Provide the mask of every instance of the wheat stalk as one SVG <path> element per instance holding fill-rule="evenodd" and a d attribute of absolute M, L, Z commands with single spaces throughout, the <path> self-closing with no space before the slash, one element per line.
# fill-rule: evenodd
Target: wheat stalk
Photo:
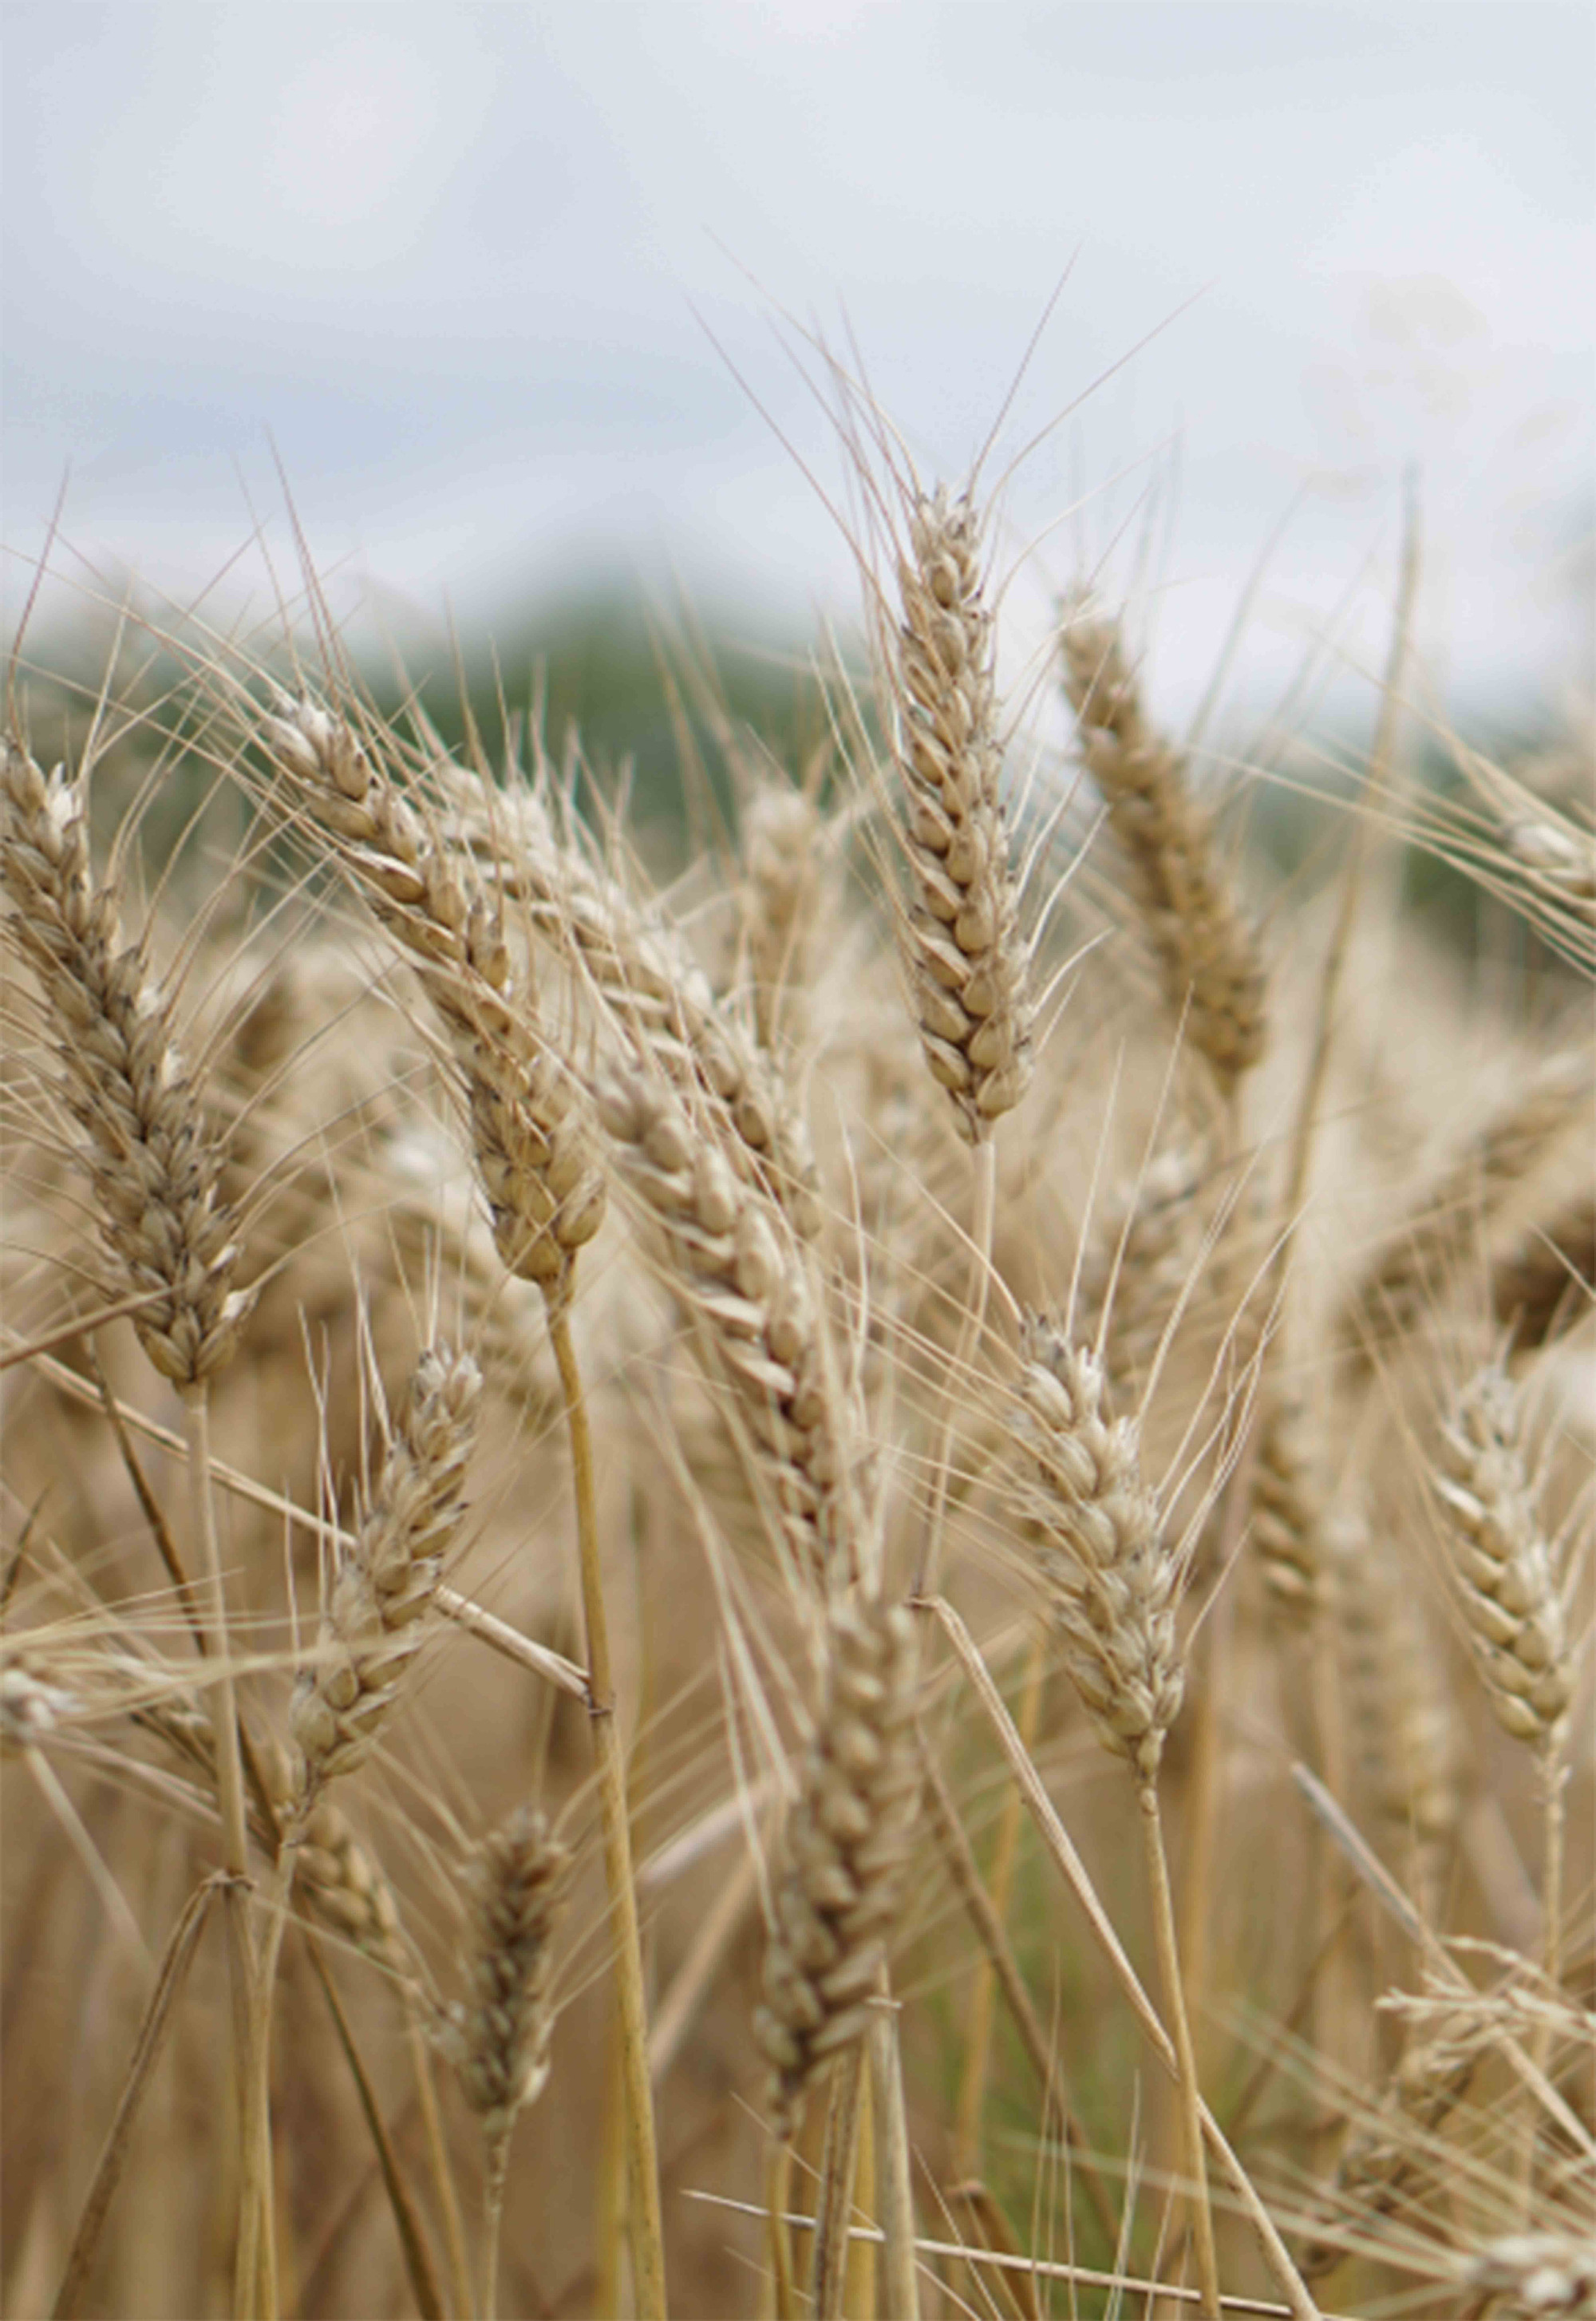
<path fill-rule="evenodd" d="M 501 915 L 464 851 L 423 822 L 345 722 L 311 702 L 283 697 L 281 715 L 263 719 L 262 731 L 296 803 L 313 821 L 385 930 L 399 942 L 427 991 L 465 1082 L 477 1170 L 492 1213 L 495 1242 L 508 1271 L 536 1280 L 557 1304 L 568 1297 L 576 1252 L 597 1233 L 605 1197 L 578 1088 L 542 1031 L 532 990 L 514 980 Z"/>
<path fill-rule="evenodd" d="M 993 616 L 985 597 L 981 517 L 968 494 L 955 497 L 941 487 L 914 498 L 909 513 L 909 541 L 897 571 L 902 615 L 889 675 L 902 798 L 899 812 L 903 855 L 913 891 L 913 906 L 900 917 L 900 935 L 923 1050 L 933 1078 L 948 1091 L 959 1133 L 973 1146 L 989 1141 L 996 1120 L 1021 1101 L 1033 1069 L 1029 956 L 1020 931 L 1020 902 L 1001 793 L 1002 750 L 998 729 Z"/>

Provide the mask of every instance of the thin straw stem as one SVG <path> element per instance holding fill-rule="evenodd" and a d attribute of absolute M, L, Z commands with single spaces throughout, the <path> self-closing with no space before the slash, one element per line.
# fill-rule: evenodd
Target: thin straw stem
<path fill-rule="evenodd" d="M 1199 2280 L 1206 2321 L 1220 2321 L 1220 2286 L 1213 2223 L 1209 2196 L 1201 2119 L 1197 2071 L 1183 1988 L 1173 1906 L 1156 1784 L 1149 1781 L 1139 1786 L 1138 1802 L 1153 1910 L 1155 1934 L 1166 2007 L 1177 2056 L 1185 2168 L 1189 2176 L 1188 2195 L 1192 2212 Z"/>
<path fill-rule="evenodd" d="M 621 2067 L 627 2116 L 630 2225 L 635 2293 L 643 2321 L 665 2321 L 666 2303 L 663 2235 L 648 2054 L 646 1998 L 632 1861 L 624 1765 L 617 1723 L 602 1576 L 592 1441 L 585 1395 L 565 1304 L 548 1302 L 549 1328 L 564 1397 L 573 1469 L 589 1688 L 589 1714 L 596 1761 L 606 1877 L 614 1938 Z"/>

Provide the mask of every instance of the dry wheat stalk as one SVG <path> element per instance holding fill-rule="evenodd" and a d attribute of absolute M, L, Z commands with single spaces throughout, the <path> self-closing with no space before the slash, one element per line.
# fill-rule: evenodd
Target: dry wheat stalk
<path fill-rule="evenodd" d="M 444 1553 L 462 1517 L 464 1474 L 473 1446 L 482 1383 L 472 1358 L 440 1346 L 426 1349 L 415 1368 L 405 1409 L 393 1434 L 372 1499 L 328 1596 L 315 1661 L 296 1679 L 289 1725 L 301 1759 L 297 1788 L 302 1822 L 323 1783 L 356 1767 L 370 1751 L 412 1661 L 425 1642 L 426 1622 Z"/>
<path fill-rule="evenodd" d="M 700 1349 L 709 1349 L 711 1372 L 730 1383 L 751 1446 L 756 1484 L 767 1500 L 802 1574 L 837 1576 L 853 1568 L 853 1472 L 863 1429 L 831 1355 L 801 1247 L 784 1211 L 734 1170 L 708 1129 L 691 1116 L 666 1086 L 635 1074 L 607 1081 L 598 1098 L 604 1124 L 621 1148 L 622 1168 L 660 1232 L 667 1283 L 696 1326 Z"/>
<path fill-rule="evenodd" d="M 1095 1352 L 1072 1345 L 1045 1315 L 1029 1315 L 1022 1326 L 1019 1430 L 1028 1465 L 1018 1476 L 1020 1508 L 1037 1528 L 1048 1604 L 1072 1679 L 1103 1746 L 1127 1759 L 1142 1782 L 1155 1779 L 1167 1733 L 1181 1706 L 1184 1678 L 1175 1622 L 1183 1567 L 1166 1545 L 1156 1496 L 1142 1478 L 1138 1424 L 1109 1415 L 1103 1369 Z"/>
<path fill-rule="evenodd" d="M 593 1137 L 576 1085 L 542 1032 L 534 993 L 515 984 L 500 909 L 485 888 L 467 852 L 422 819 L 344 722 L 309 701 L 283 697 L 281 715 L 262 720 L 265 737 L 298 806 L 331 841 L 338 860 L 416 971 L 445 1031 L 466 1087 L 477 1168 L 493 1216 L 495 1242 L 507 1270 L 538 1282 L 556 1303 L 568 1297 L 575 1256 L 602 1222 L 605 1189 L 594 1162 Z"/>
<path fill-rule="evenodd" d="M 1459 1394 L 1437 1434 L 1436 1490 L 1448 1510 L 1447 1545 L 1455 1589 L 1474 1656 L 1499 1722 L 1515 1737 L 1550 1753 L 1558 1747 L 1572 1694 L 1573 1668 L 1552 1549 L 1542 1527 L 1521 1452 L 1521 1418 L 1517 1390 L 1498 1367 L 1486 1366 Z"/>
<path fill-rule="evenodd" d="M 118 1274 L 107 1294 L 155 1293 L 131 1318 L 141 1345 L 158 1371 L 181 1388 L 195 1388 L 231 1356 L 251 1300 L 231 1286 L 240 1254 L 236 1215 L 220 1196 L 221 1159 L 173 1037 L 171 1002 L 154 979 L 142 944 L 120 944 L 114 889 L 95 887 L 89 862 L 86 787 L 59 769 L 47 778 L 25 750 L 7 741 L 0 780 L 0 882 L 12 906 L 6 922 L 11 941 L 36 975 L 47 1005 L 59 1063 L 60 1097 L 78 1133 L 103 1236 Z"/>
<path fill-rule="evenodd" d="M 547 2081 L 553 2016 L 549 1992 L 553 1937 L 565 1905 L 572 1858 L 568 1849 L 549 1834 L 542 1814 L 524 1805 L 483 1839 L 467 1871 L 469 1919 L 466 1974 L 467 1997 L 450 2008 L 446 2041 L 467 2102 L 480 2122 L 494 2167 L 503 2165 L 503 2153 L 519 2112 L 536 2099 Z"/>
<path fill-rule="evenodd" d="M 800 1783 L 782 1834 L 756 2036 L 771 2066 L 770 2107 L 777 2135 L 790 2136 L 800 2100 L 828 2062 L 863 2035 L 900 1902 L 920 1783 L 920 1761 L 915 1741 L 917 1641 L 912 1617 L 902 1606 L 863 1597 L 835 1604 L 829 1614 L 823 1690 Z"/>
<path fill-rule="evenodd" d="M 1183 755 L 1148 724 L 1118 623 L 1097 614 L 1087 601 L 1067 606 L 1061 633 L 1066 690 L 1079 723 L 1084 760 L 1107 805 L 1110 823 L 1131 865 L 1136 898 L 1163 970 L 1166 1002 L 1173 1014 L 1184 1016 L 1187 1040 L 1206 1060 L 1223 1095 L 1261 1058 L 1265 1042 L 1265 973 L 1257 945 L 1229 890 L 1220 861 L 1211 821 L 1193 796 Z"/>
<path fill-rule="evenodd" d="M 903 796 L 899 814 L 903 851 L 914 890 L 912 906 L 900 916 L 900 933 L 921 1039 L 931 1074 L 950 1096 L 959 1133 L 972 1145 L 990 1139 L 996 1119 L 1021 1101 L 1034 1064 L 1029 949 L 1019 931 L 1019 897 L 1001 794 L 1002 751 L 997 722 L 993 616 L 986 601 L 981 520 L 968 495 L 955 498 L 940 485 L 933 495 L 915 497 L 910 514 L 909 547 L 897 562 L 902 615 L 889 676 Z"/>

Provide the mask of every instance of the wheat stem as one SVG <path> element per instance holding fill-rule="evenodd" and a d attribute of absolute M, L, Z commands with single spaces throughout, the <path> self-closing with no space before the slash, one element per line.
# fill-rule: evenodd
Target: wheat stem
<path fill-rule="evenodd" d="M 953 2169 L 959 2180 L 980 2174 L 982 2138 L 995 2009 L 996 1970 L 990 1955 L 983 1955 L 969 2001 L 969 2032 L 956 2110 Z M 1023 1807 L 1018 1787 L 1007 1784 L 987 1889 L 993 1911 L 1000 1925 L 1006 1922 L 1016 1863 Z M 1033 1748 L 1045 1683 L 1044 1636 L 1038 1630 L 1029 1644 L 1017 1726 L 1026 1749 Z"/>
<path fill-rule="evenodd" d="M 648 2043 L 647 2007 L 630 1843 L 624 1764 L 617 1723 L 603 1584 L 591 1433 L 585 1394 L 566 1307 L 549 1300 L 548 1319 L 566 1407 L 576 1514 L 591 1725 L 596 1761 L 606 1876 L 616 1949 L 615 1966 L 628 2132 L 630 2207 L 635 2293 L 645 2321 L 663 2321 L 666 2307 L 663 2234 Z"/>
<path fill-rule="evenodd" d="M 873 2107 L 880 2160 L 878 2194 L 884 2236 L 880 2286 L 880 2321 L 919 2321 L 919 2301 L 910 2153 L 899 2050 L 896 2005 L 891 1999 L 884 1969 L 868 2034 Z"/>
<path fill-rule="evenodd" d="M 1192 2207 L 1202 2307 L 1207 2321 L 1220 2321 L 1220 2287 L 1213 2224 L 1208 2188 L 1196 2062 L 1185 2004 L 1156 1782 L 1147 1781 L 1138 1786 L 1138 1802 L 1161 1978 L 1177 2062 L 1188 2197 Z"/>

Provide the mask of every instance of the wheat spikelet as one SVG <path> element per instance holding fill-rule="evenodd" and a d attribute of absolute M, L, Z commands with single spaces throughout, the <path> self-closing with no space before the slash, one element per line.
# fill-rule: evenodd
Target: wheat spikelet
<path fill-rule="evenodd" d="M 1102 1368 L 1095 1353 L 1070 1343 L 1046 1317 L 1029 1314 L 1022 1326 L 1018 1431 L 1028 1461 L 1018 1479 L 1020 1506 L 1040 1534 L 1039 1559 L 1066 1666 L 1102 1745 L 1126 1759 L 1144 1784 L 1155 1779 L 1167 1733 L 1181 1706 L 1184 1678 L 1174 1619 L 1183 1575 L 1180 1559 L 1166 1547 L 1156 1497 L 1143 1479 L 1136 1422 L 1109 1415 Z"/>
<path fill-rule="evenodd" d="M 549 1996 L 553 1940 L 565 1904 L 572 1858 L 568 1849 L 549 1834 L 542 1814 L 524 1805 L 483 1840 L 466 1873 L 469 1910 L 465 1999 L 452 2007 L 446 2037 L 466 2100 L 477 2117 L 497 2166 L 519 2111 L 536 2100 L 547 2080 L 553 2016 Z"/>
<path fill-rule="evenodd" d="M 802 1036 L 805 993 L 811 965 L 810 952 L 821 897 L 817 849 L 823 822 L 814 802 L 801 790 L 767 782 L 757 788 L 743 806 L 740 829 L 743 876 L 738 897 L 740 941 L 747 959 L 758 1038 L 764 1049 Z"/>
<path fill-rule="evenodd" d="M 464 1474 L 474 1443 L 481 1377 L 471 1358 L 440 1346 L 424 1352 L 413 1374 L 406 1408 L 389 1445 L 370 1505 L 330 1591 L 314 1665 L 301 1671 L 291 1705 L 290 1729 L 302 1760 L 297 1786 L 302 1817 L 325 1782 L 353 1769 L 369 1752 L 411 1662 L 425 1640 L 426 1616 L 439 1579 L 442 1555 L 461 1519 Z"/>
<path fill-rule="evenodd" d="M 621 1148 L 622 1166 L 661 1234 L 667 1283 L 694 1322 L 713 1373 L 730 1384 L 751 1444 L 757 1477 L 802 1573 L 837 1575 L 853 1563 L 852 1471 L 861 1430 L 850 1397 L 836 1376 L 799 1242 L 784 1211 L 731 1168 L 721 1147 L 663 1085 L 636 1075 L 612 1079 L 599 1093 L 603 1122 Z"/>
<path fill-rule="evenodd" d="M 539 1282 L 557 1302 L 568 1295 L 575 1254 L 598 1231 L 605 1194 L 577 1087 L 540 1028 L 534 993 L 515 984 L 502 921 L 465 852 L 423 824 L 344 722 L 306 700 L 284 700 L 283 715 L 262 721 L 268 742 L 298 802 L 332 842 L 338 859 L 417 972 L 445 1032 L 466 1085 L 476 1166 L 492 1213 L 495 1242 L 507 1270 Z"/>
<path fill-rule="evenodd" d="M 1572 1658 L 1551 1548 L 1542 1528 L 1521 1455 L 1519 1400 L 1511 1383 L 1499 1369 L 1488 1365 L 1462 1390 L 1437 1434 L 1435 1487 L 1448 1513 L 1447 1545 L 1455 1589 L 1476 1664 L 1499 1721 L 1510 1734 L 1549 1752 L 1558 1745 L 1573 1690 Z"/>
<path fill-rule="evenodd" d="M 967 495 L 955 498 L 940 485 L 933 495 L 915 497 L 909 511 L 909 550 L 899 557 L 897 577 L 902 612 L 889 672 L 902 796 L 899 815 L 904 855 L 914 890 L 912 906 L 900 916 L 900 933 L 924 1052 L 933 1076 L 948 1093 L 960 1134 L 972 1145 L 986 1142 L 998 1117 L 1021 1101 L 1033 1069 L 1029 955 L 1019 930 L 1019 900 L 1001 795 L 1002 752 L 997 724 L 993 616 L 985 600 L 980 517 Z"/>
<path fill-rule="evenodd" d="M 231 1356 L 252 1299 L 231 1286 L 240 1254 L 236 1215 L 220 1195 L 221 1159 L 173 1037 L 171 1003 L 151 977 L 141 946 L 119 944 L 115 894 L 95 884 L 88 859 L 86 796 L 59 768 L 48 778 L 24 750 L 7 741 L 0 779 L 0 882 L 13 907 L 6 916 L 11 941 L 33 970 L 44 996 L 59 1068 L 59 1094 L 78 1133 L 80 1153 L 91 1178 L 102 1237 L 118 1272 L 108 1294 L 156 1293 L 131 1318 L 143 1351 L 159 1372 L 180 1388 L 195 1388 Z"/>
<path fill-rule="evenodd" d="M 1183 754 L 1149 725 L 1117 623 L 1097 617 L 1084 602 L 1067 609 L 1061 634 L 1066 690 L 1079 724 L 1084 761 L 1107 805 L 1110 824 L 1131 865 L 1136 898 L 1163 970 L 1166 1004 L 1184 1023 L 1188 1042 L 1206 1059 L 1221 1093 L 1228 1094 L 1260 1058 L 1265 1042 L 1265 973 L 1256 942 L 1225 884 L 1211 821 L 1192 795 Z"/>
<path fill-rule="evenodd" d="M 799 1789 L 782 1834 L 756 2036 L 771 2066 L 770 2107 L 777 2134 L 790 2135 L 799 2100 L 830 2061 L 862 2036 L 900 1901 L 921 1777 L 913 1731 L 917 1642 L 911 1616 L 903 1607 L 864 1597 L 834 1605 L 828 1621 L 828 1656 L 821 1699 Z"/>

